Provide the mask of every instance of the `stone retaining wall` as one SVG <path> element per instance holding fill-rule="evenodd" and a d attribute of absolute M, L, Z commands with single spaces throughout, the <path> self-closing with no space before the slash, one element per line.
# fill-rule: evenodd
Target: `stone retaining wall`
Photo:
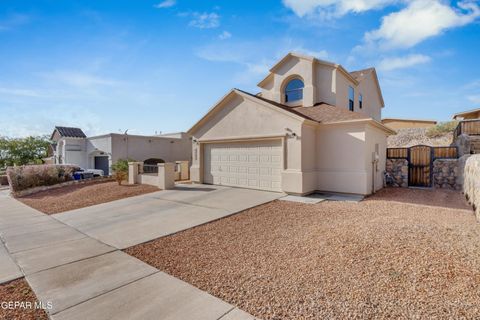
<path fill-rule="evenodd" d="M 463 188 L 465 195 L 470 203 L 473 205 L 477 219 L 480 221 L 480 155 L 473 155 L 466 160 L 464 172 L 464 186 Z"/>
<path fill-rule="evenodd" d="M 408 161 L 405 159 L 386 159 L 386 185 L 393 187 L 408 187 Z"/>
<path fill-rule="evenodd" d="M 462 186 L 457 184 L 459 168 L 458 167 L 458 159 L 436 159 L 433 163 L 433 188 L 440 188 L 457 190 L 461 190 Z"/>
<path fill-rule="evenodd" d="M 457 190 L 462 190 L 464 177 L 464 172 L 463 174 L 466 159 L 471 155 L 466 155 L 458 159 L 437 159 L 433 162 L 432 169 L 432 187 L 439 188 Z M 386 159 L 386 172 L 385 185 L 392 187 L 408 187 L 408 161 L 405 159 Z"/>

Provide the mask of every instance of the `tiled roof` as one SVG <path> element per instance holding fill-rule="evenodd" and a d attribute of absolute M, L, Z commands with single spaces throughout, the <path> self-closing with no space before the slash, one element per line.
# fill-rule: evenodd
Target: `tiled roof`
<path fill-rule="evenodd" d="M 371 118 L 358 112 L 353 112 L 346 109 L 337 107 L 324 103 L 319 103 L 313 106 L 309 107 L 293 107 L 278 103 L 274 101 L 237 89 L 235 89 L 241 92 L 260 100 L 264 101 L 279 108 L 297 115 L 310 120 L 322 123 L 327 123 L 341 121 L 369 119 Z"/>
<path fill-rule="evenodd" d="M 357 112 L 350 111 L 345 108 L 336 107 L 325 103 L 320 103 L 310 107 L 296 107 L 292 109 L 318 122 L 323 123 L 328 123 L 340 121 L 357 120 L 362 120 L 371 119 L 368 116 Z"/>
<path fill-rule="evenodd" d="M 59 132 L 59 134 L 63 137 L 86 138 L 86 136 L 84 132 L 79 128 L 67 127 L 56 126 L 55 129 L 55 130 Z"/>

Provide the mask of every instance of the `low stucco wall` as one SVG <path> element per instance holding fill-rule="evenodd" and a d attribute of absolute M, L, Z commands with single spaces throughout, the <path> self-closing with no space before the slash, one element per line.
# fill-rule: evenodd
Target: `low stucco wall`
<path fill-rule="evenodd" d="M 469 202 L 473 205 L 477 219 L 480 221 L 480 155 L 473 155 L 466 160 L 464 172 L 464 184 L 463 189 L 466 196 Z"/>

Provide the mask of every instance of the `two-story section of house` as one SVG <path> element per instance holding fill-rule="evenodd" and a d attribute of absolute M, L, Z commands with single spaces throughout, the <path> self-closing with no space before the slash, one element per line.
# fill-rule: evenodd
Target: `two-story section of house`
<path fill-rule="evenodd" d="M 386 137 L 395 132 L 380 123 L 384 103 L 375 68 L 349 72 L 340 65 L 291 52 L 271 68 L 269 73 L 258 85 L 262 91 L 256 95 L 237 89 L 233 89 L 208 111 L 188 132 L 193 136 L 191 178 L 197 182 L 299 194 L 306 194 L 318 191 L 340 192 L 366 195 L 382 188 L 385 165 Z"/>

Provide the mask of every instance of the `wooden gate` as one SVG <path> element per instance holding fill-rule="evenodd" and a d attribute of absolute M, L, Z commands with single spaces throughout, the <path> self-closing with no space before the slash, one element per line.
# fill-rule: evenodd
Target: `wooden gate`
<path fill-rule="evenodd" d="M 453 146 L 445 147 L 433 147 L 422 145 L 419 145 L 408 148 L 387 148 L 387 159 L 404 159 L 408 161 L 408 185 L 418 187 L 432 187 L 433 171 L 433 162 L 437 159 L 451 159 L 458 158 L 458 152 L 457 147 Z"/>
<path fill-rule="evenodd" d="M 420 145 L 409 148 L 409 186 L 426 187 L 431 187 L 432 160 L 431 162 L 432 156 L 431 147 L 427 146 Z"/>

